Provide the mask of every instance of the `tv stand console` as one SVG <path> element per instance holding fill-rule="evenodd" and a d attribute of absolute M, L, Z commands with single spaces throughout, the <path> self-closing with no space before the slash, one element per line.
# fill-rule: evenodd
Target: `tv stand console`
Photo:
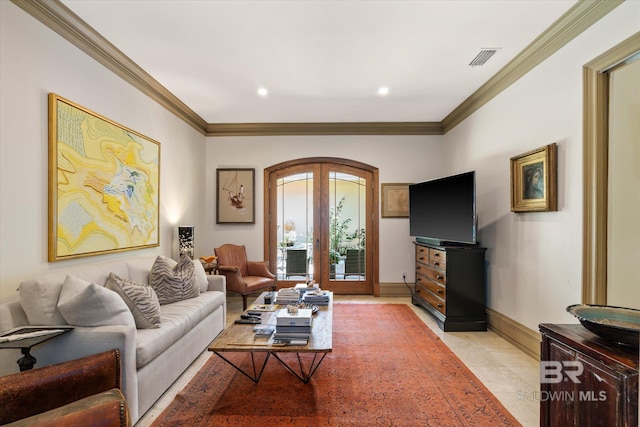
<path fill-rule="evenodd" d="M 485 248 L 474 245 L 454 246 L 439 246 L 415 241 L 415 264 L 416 268 L 415 291 L 412 296 L 412 303 L 422 307 L 434 316 L 443 331 L 483 331 L 487 329 L 486 317 Z"/>

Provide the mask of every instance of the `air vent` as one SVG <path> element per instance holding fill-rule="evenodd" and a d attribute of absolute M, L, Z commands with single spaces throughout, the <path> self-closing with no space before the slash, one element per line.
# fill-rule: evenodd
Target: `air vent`
<path fill-rule="evenodd" d="M 473 67 L 480 66 L 485 64 L 500 48 L 483 48 L 478 55 L 468 64 Z"/>

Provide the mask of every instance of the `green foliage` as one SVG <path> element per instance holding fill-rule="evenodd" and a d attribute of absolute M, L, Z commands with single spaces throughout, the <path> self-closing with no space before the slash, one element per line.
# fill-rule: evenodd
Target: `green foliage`
<path fill-rule="evenodd" d="M 330 209 L 329 214 L 329 227 L 330 237 L 329 254 L 331 263 L 337 263 L 340 256 L 345 256 L 347 248 L 364 249 L 365 245 L 365 228 L 360 228 L 349 233 L 349 225 L 353 218 L 341 218 L 345 197 L 343 197 L 339 202 L 335 209 Z"/>
<path fill-rule="evenodd" d="M 346 238 L 348 230 L 348 226 L 351 221 L 351 218 L 342 219 L 341 217 L 345 199 L 344 196 L 338 203 L 335 209 L 329 209 L 329 259 L 332 264 L 338 263 L 340 255 L 347 251 L 343 245 L 343 242 Z"/>

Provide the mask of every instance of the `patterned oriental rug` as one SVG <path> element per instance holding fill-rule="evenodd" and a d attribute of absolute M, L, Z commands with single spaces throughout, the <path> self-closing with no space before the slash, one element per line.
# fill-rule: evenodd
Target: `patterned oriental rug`
<path fill-rule="evenodd" d="M 400 304 L 339 304 L 334 304 L 333 333 L 333 352 L 329 353 L 309 383 L 304 384 L 290 373 L 274 358 L 270 358 L 259 384 L 254 383 L 214 355 L 210 359 L 154 423 L 152 427 L 186 426 L 340 426 L 515 426 L 520 424 L 450 350 L 417 316 L 408 305 Z M 250 359 L 247 353 L 238 353 L 238 362 L 248 366 Z"/>

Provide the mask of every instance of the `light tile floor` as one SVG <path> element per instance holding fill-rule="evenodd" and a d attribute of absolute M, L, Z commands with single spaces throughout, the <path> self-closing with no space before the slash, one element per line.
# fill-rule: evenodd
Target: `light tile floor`
<path fill-rule="evenodd" d="M 501 402 L 524 427 L 539 426 L 539 402 L 531 398 L 539 389 L 539 363 L 523 352 L 491 331 L 483 332 L 444 332 L 440 330 L 432 316 L 422 309 L 411 304 L 409 297 L 386 297 L 378 298 L 370 296 L 336 296 L 334 301 L 344 303 L 401 303 L 408 304 L 418 316 L 466 365 Z M 185 387 L 212 354 L 205 351 L 138 422 L 135 427 L 145 427 L 151 425 L 158 415 L 171 403 L 178 392 Z M 227 301 L 227 324 L 233 322 L 242 311 L 242 298 L 229 295 Z"/>

